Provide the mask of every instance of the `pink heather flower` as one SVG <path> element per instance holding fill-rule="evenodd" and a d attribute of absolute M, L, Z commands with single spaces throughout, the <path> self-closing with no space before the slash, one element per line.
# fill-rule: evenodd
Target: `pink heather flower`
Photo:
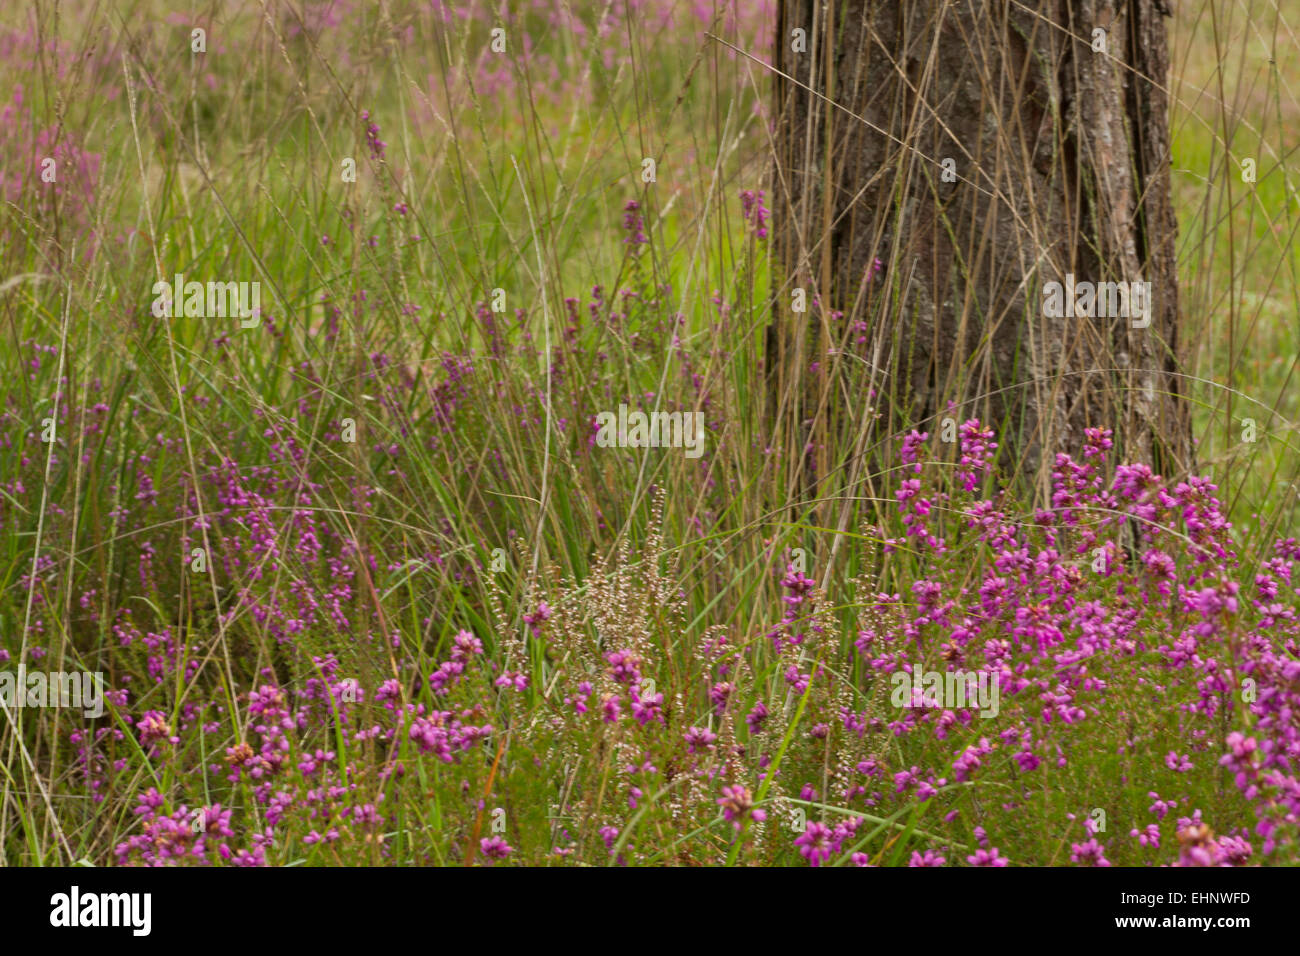
<path fill-rule="evenodd" d="M 1104 858 L 1104 849 L 1095 838 L 1091 838 L 1087 842 L 1080 844 L 1075 843 L 1071 845 L 1071 858 L 1072 862 L 1101 867 L 1109 867 L 1110 863 Z"/>
<path fill-rule="evenodd" d="M 1210 827 L 1201 821 L 1199 809 L 1191 818 L 1183 818 L 1178 821 L 1177 838 L 1180 845 L 1180 856 L 1173 865 L 1179 867 L 1215 867 L 1240 865 L 1248 860 L 1252 851 L 1250 844 L 1243 839 L 1229 836 L 1216 838 Z"/>
<path fill-rule="evenodd" d="M 1253 756 L 1257 749 L 1258 745 L 1254 737 L 1247 738 L 1239 732 L 1230 732 L 1226 740 L 1229 751 L 1220 761 L 1221 765 L 1243 768 L 1251 765 Z"/>
<path fill-rule="evenodd" d="M 814 821 L 809 821 L 806 827 L 805 833 L 795 840 L 795 845 L 799 846 L 801 855 L 814 867 L 819 866 L 830 859 L 832 852 L 832 833 L 829 827 L 822 823 Z"/>
<path fill-rule="evenodd" d="M 602 699 L 602 707 L 604 723 L 616 723 L 621 716 L 621 705 L 618 695 L 614 694 L 606 694 Z"/>
<path fill-rule="evenodd" d="M 648 239 L 643 230 L 643 223 L 640 211 L 640 204 L 635 200 L 628 200 L 624 206 L 623 229 L 629 234 L 623 239 L 624 244 L 631 245 L 634 249 L 639 246 L 648 243 Z"/>
<path fill-rule="evenodd" d="M 922 473 L 923 467 L 919 460 L 921 452 L 925 443 L 929 438 L 929 434 L 920 432 L 914 429 L 903 438 L 900 454 L 900 460 L 905 464 L 910 465 L 913 473 L 918 474 Z"/>
<path fill-rule="evenodd" d="M 461 630 L 453 637 L 452 659 L 463 660 L 473 655 L 481 655 L 484 649 L 480 640 L 468 630 Z"/>
<path fill-rule="evenodd" d="M 578 685 L 577 692 L 571 697 L 565 697 L 565 704 L 573 707 L 576 714 L 580 714 L 587 713 L 589 709 L 587 703 L 593 692 L 593 687 L 588 681 L 583 681 Z"/>
<path fill-rule="evenodd" d="M 494 681 L 494 686 L 505 688 L 513 687 L 517 691 L 521 692 L 527 688 L 528 684 L 528 677 L 521 672 L 513 671 L 507 671 Z"/>
<path fill-rule="evenodd" d="M 1171 750 L 1165 757 L 1166 766 L 1170 769 L 1176 772 L 1186 772 L 1193 769 L 1193 765 L 1188 755 L 1180 755 L 1175 751 Z"/>
<path fill-rule="evenodd" d="M 1250 843 L 1242 837 L 1224 836 L 1217 839 L 1217 857 L 1221 866 L 1225 863 L 1235 866 L 1244 865 L 1252 855 L 1253 849 Z"/>
<path fill-rule="evenodd" d="M 1085 445 L 1084 458 L 1104 458 L 1104 453 L 1113 447 L 1112 430 L 1099 428 L 1085 428 Z"/>
<path fill-rule="evenodd" d="M 494 860 L 505 859 L 513 850 L 503 838 L 496 836 L 480 839 L 480 849 L 484 856 Z"/>
<path fill-rule="evenodd" d="M 1148 824 L 1142 831 L 1135 828 L 1130 831 L 1130 836 L 1136 838 L 1141 846 L 1156 849 L 1160 848 L 1160 830 L 1158 824 Z"/>
<path fill-rule="evenodd" d="M 662 708 L 665 696 L 661 693 L 657 693 L 652 696 L 642 697 L 634 690 L 632 694 L 632 711 L 634 719 L 643 727 L 654 721 L 664 724 L 664 718 Z"/>
<path fill-rule="evenodd" d="M 999 855 L 999 850 L 995 847 L 990 850 L 978 849 L 975 854 L 967 857 L 967 861 L 970 865 L 980 867 L 1007 867 L 1007 860 Z"/>
<path fill-rule="evenodd" d="M 801 694 L 806 691 L 811 681 L 811 675 L 800 672 L 795 664 L 791 664 L 787 669 L 784 675 L 786 681 L 790 686 L 794 693 Z"/>
<path fill-rule="evenodd" d="M 525 614 L 523 620 L 529 627 L 534 637 L 539 636 L 541 625 L 552 616 L 552 609 L 544 602 L 540 602 L 536 611 L 530 614 Z"/>
<path fill-rule="evenodd" d="M 927 849 L 923 854 L 914 851 L 911 856 L 908 867 L 941 867 L 945 865 L 946 859 L 936 851 Z"/>
<path fill-rule="evenodd" d="M 742 205 L 742 217 L 745 222 L 750 224 L 754 227 L 756 237 L 760 240 L 767 239 L 769 232 L 766 224 L 771 212 L 764 206 L 764 190 L 742 190 L 740 194 Z"/>
<path fill-rule="evenodd" d="M 747 816 L 760 823 L 766 819 L 765 810 L 753 808 L 753 798 L 751 792 L 744 786 L 723 786 L 721 797 L 716 800 L 717 804 L 722 807 L 724 818 L 733 824 L 734 829 L 738 831 L 742 828 L 744 818 Z"/>
<path fill-rule="evenodd" d="M 379 139 L 380 127 L 371 121 L 369 110 L 361 112 L 361 120 L 367 124 L 366 131 L 366 139 L 373 159 L 383 160 L 387 143 Z"/>
<path fill-rule="evenodd" d="M 972 418 L 961 425 L 960 436 L 961 456 L 956 473 L 958 481 L 967 492 L 974 491 L 982 477 L 989 469 L 991 453 L 998 447 L 997 443 L 992 441 L 994 434 L 992 429 L 982 429 L 979 420 Z"/>
<path fill-rule="evenodd" d="M 152 710 L 145 713 L 140 719 L 137 725 L 139 731 L 141 744 L 147 744 L 153 741 L 163 741 L 173 743 L 178 743 L 180 738 L 171 736 L 171 730 L 164 713 L 157 710 Z"/>
<path fill-rule="evenodd" d="M 630 651 L 614 651 L 605 655 L 605 659 L 610 666 L 612 679 L 619 683 L 630 686 L 641 684 L 640 662 Z"/>
<path fill-rule="evenodd" d="M 969 780 L 973 772 L 981 766 L 980 755 L 989 751 L 980 748 L 966 748 L 953 764 L 955 779 L 959 782 L 965 782 Z"/>
<path fill-rule="evenodd" d="M 728 700 L 735 689 L 734 684 L 727 682 L 720 682 L 713 685 L 709 692 L 710 699 L 714 706 L 715 715 L 720 717 L 725 712 Z"/>
<path fill-rule="evenodd" d="M 1041 763 L 1039 757 L 1030 751 L 1021 751 L 1014 756 L 1022 772 L 1030 772 L 1036 769 Z"/>
<path fill-rule="evenodd" d="M 807 577 L 800 571 L 795 570 L 792 564 L 787 569 L 787 574 L 781 579 L 781 585 L 793 593 L 782 599 L 788 604 L 798 605 L 803 599 L 815 586 L 815 581 Z"/>
<path fill-rule="evenodd" d="M 1150 791 L 1147 796 L 1154 801 L 1148 810 L 1159 818 L 1158 819 L 1163 820 L 1170 810 L 1176 807 L 1178 802 L 1175 800 L 1165 801 L 1161 799 L 1155 791 Z"/>
<path fill-rule="evenodd" d="M 691 726 L 685 733 L 684 737 L 687 744 L 689 753 L 696 754 L 713 749 L 718 736 L 707 729 Z"/>
<path fill-rule="evenodd" d="M 429 677 L 428 681 L 435 694 L 446 694 L 450 686 L 455 684 L 463 673 L 465 665 L 462 660 L 454 659 L 443 662 Z"/>
<path fill-rule="evenodd" d="M 600 828 L 599 834 L 608 852 L 612 853 L 620 832 L 618 828 L 613 826 L 605 826 Z"/>

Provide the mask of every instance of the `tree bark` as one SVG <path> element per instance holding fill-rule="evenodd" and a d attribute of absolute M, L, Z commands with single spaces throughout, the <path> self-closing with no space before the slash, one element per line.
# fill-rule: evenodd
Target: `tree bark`
<path fill-rule="evenodd" d="M 785 283 L 776 294 L 767 342 L 771 423 L 803 482 L 821 483 L 851 456 L 876 455 L 878 439 L 915 427 L 935 435 L 944 419 L 978 418 L 995 428 L 1003 461 L 1044 493 L 1056 451 L 1079 455 L 1086 427 L 1112 428 L 1117 454 L 1173 478 L 1193 466 L 1190 422 L 1180 370 L 1174 216 L 1170 199 L 1166 29 L 1162 5 L 1151 0 L 1060 2 L 869 2 L 865 0 L 788 0 L 780 5 L 776 35 L 777 98 L 773 217 Z M 1044 284 L 1068 275 L 1080 282 L 1150 282 L 1149 327 L 1125 316 L 1053 318 L 1044 315 Z M 808 312 L 791 311 L 795 287 L 807 289 Z M 1094 51 L 1094 29 L 1101 29 L 1106 51 Z M 796 52 L 798 28 L 804 31 L 806 49 Z"/>

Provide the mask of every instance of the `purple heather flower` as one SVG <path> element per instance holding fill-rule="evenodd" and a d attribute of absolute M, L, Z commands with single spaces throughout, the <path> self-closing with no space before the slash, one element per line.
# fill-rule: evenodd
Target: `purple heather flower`
<path fill-rule="evenodd" d="M 624 207 L 623 228 L 628 234 L 622 242 L 635 247 L 648 243 L 648 239 L 643 230 L 643 223 L 640 211 L 640 204 L 635 200 L 628 200 Z"/>
<path fill-rule="evenodd" d="M 767 818 L 764 810 L 753 807 L 753 798 L 751 792 L 745 786 L 724 786 L 721 791 L 722 795 L 716 802 L 722 807 L 724 818 L 733 824 L 734 828 L 738 831 L 742 828 L 743 819 L 747 816 L 760 823 Z"/>
<path fill-rule="evenodd" d="M 745 222 L 751 224 L 754 228 L 756 237 L 761 241 L 768 237 L 767 221 L 770 216 L 770 211 L 764 204 L 764 190 L 742 190 L 740 194 L 742 205 L 742 217 Z"/>
<path fill-rule="evenodd" d="M 1105 859 L 1104 849 L 1094 837 L 1083 844 L 1075 843 L 1071 844 L 1071 861 L 1091 866 L 1106 867 L 1112 865 Z"/>
<path fill-rule="evenodd" d="M 693 726 L 686 731 L 684 736 L 687 744 L 689 753 L 696 754 L 713 749 L 718 736 L 707 729 Z"/>
<path fill-rule="evenodd" d="M 525 614 L 523 620 L 529 627 L 534 637 L 539 636 L 541 625 L 552 616 L 552 609 L 544 602 L 540 602 L 535 612 L 529 614 Z"/>
<path fill-rule="evenodd" d="M 825 824 L 815 821 L 811 821 L 807 823 L 805 832 L 795 840 L 795 844 L 800 847 L 800 853 L 813 866 L 819 866 L 828 861 L 832 854 L 832 832 Z"/>

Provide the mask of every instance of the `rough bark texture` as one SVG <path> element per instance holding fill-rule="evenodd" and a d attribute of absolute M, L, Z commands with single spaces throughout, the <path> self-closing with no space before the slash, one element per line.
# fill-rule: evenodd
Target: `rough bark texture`
<path fill-rule="evenodd" d="M 1079 454 L 1087 427 L 1113 428 L 1118 454 L 1172 477 L 1191 467 L 1190 424 L 1180 379 L 1174 218 L 1169 195 L 1168 52 L 1164 15 L 1153 0 L 1122 2 L 893 2 L 789 0 L 781 5 L 777 28 L 778 106 L 773 210 L 786 284 L 777 295 L 768 341 L 773 423 L 806 481 L 834 470 L 845 442 L 868 455 L 862 422 L 845 413 L 846 403 L 866 404 L 863 383 L 880 391 L 882 416 L 869 430 L 917 427 L 934 435 L 943 417 L 978 417 L 995 427 L 1008 464 L 1043 490 L 1055 451 Z M 1149 328 L 1133 328 L 1129 318 L 1045 318 L 1042 285 L 1068 273 L 1078 281 L 1149 281 L 1153 297 Z M 825 306 L 793 313 L 790 294 L 795 286 Z M 1094 28 L 1105 28 L 1106 53 L 1093 51 Z M 956 182 L 943 181 L 944 159 L 955 160 Z M 795 28 L 806 31 L 806 51 L 793 50 Z M 882 275 L 870 278 L 876 258 L 883 261 Z"/>

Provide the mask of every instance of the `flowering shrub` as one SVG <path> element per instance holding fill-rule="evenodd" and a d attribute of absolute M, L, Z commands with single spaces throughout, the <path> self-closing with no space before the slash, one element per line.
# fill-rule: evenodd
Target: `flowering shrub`
<path fill-rule="evenodd" d="M 1114 434 L 1098 426 L 1049 460 L 1035 508 L 1005 457 L 1005 428 L 949 407 L 939 421 L 877 420 L 887 389 L 866 353 L 872 316 L 807 289 L 808 320 L 839 344 L 805 356 L 810 375 L 843 360 L 845 393 L 865 405 L 862 493 L 833 499 L 835 521 L 810 519 L 796 486 L 821 462 L 815 429 L 799 462 L 777 461 L 764 398 L 770 370 L 757 344 L 772 301 L 791 293 L 772 263 L 782 211 L 734 148 L 765 137 L 760 99 L 696 94 L 700 85 L 751 64 L 703 37 L 768 35 L 774 4 L 466 2 L 371 13 L 367 4 L 313 2 L 278 24 L 256 11 L 209 23 L 211 52 L 178 102 L 139 63 L 189 35 L 189 13 L 140 26 L 137 50 L 36 49 L 35 31 L 0 33 L 0 60 L 40 82 L 122 84 L 131 95 L 94 99 L 105 121 L 74 123 L 72 85 L 35 98 L 16 82 L 4 95 L 1 244 L 15 282 L 0 418 L 0 670 L 80 668 L 104 676 L 104 713 L 23 709 L 5 767 L 17 795 L 0 808 L 14 857 L 141 866 L 671 864 L 914 866 L 1228 866 L 1298 863 L 1300 688 L 1294 537 L 1267 542 L 1229 521 L 1228 495 L 1206 476 L 1172 481 L 1117 457 Z M 159 272 L 211 276 L 243 256 L 268 286 L 260 325 L 150 316 L 146 294 Z M 599 412 L 624 406 L 644 415 L 701 415 L 708 438 L 695 458 L 674 447 L 597 442 Z M 322 73 L 363 87 L 378 50 L 402 60 L 401 89 L 316 86 Z M 885 302 L 907 271 L 873 255 L 860 284 L 869 302 Z M 287 63 L 254 98 L 238 70 Z M 664 103 L 654 123 L 625 123 L 624 109 Z M 670 64 L 659 63 L 667 30 L 688 38 Z M 241 15 L 272 45 L 250 56 Z M 233 142 L 244 129 L 273 130 L 266 143 Z M 659 183 L 639 178 L 644 158 L 658 158 Z M 504 29 L 509 58 L 492 52 L 491 30 Z M 697 125 L 703 99 L 726 111 Z"/>
<path fill-rule="evenodd" d="M 557 582 L 491 627 L 442 630 L 428 617 L 429 652 L 364 623 L 361 576 L 401 566 L 400 555 L 360 554 L 316 515 L 317 492 L 299 489 L 292 509 L 273 507 L 287 487 L 271 468 L 242 469 L 229 459 L 203 470 L 199 483 L 221 507 L 199 518 L 189 486 L 165 492 L 140 471 L 118 522 L 166 507 L 181 512 L 186 546 L 208 535 L 224 578 L 244 580 L 211 623 L 231 641 L 248 623 L 270 636 L 277 658 L 242 674 L 254 683 L 230 696 L 210 676 L 211 642 L 176 624 L 141 624 L 128 606 L 113 610 L 114 678 L 109 698 L 125 729 L 67 730 L 83 792 L 102 803 L 141 760 L 172 768 L 171 793 L 145 783 L 133 799 L 136 825 L 113 846 L 118 863 L 237 865 L 416 856 L 430 861 L 659 860 L 667 850 L 656 829 L 702 835 L 670 843 L 673 858 L 719 862 L 740 857 L 775 862 L 1000 866 L 1031 861 L 1036 845 L 1023 820 L 1072 831 L 1071 864 L 1231 865 L 1294 859 L 1296 840 L 1297 663 L 1292 574 L 1300 543 L 1282 539 L 1246 583 L 1214 485 L 1199 478 L 1170 485 L 1140 465 L 1105 470 L 1110 433 L 1090 431 L 1082 457 L 1056 456 L 1051 508 L 1024 522 L 1007 510 L 1003 494 L 981 499 L 970 491 L 990 475 L 991 433 L 973 420 L 964 424 L 956 479 L 928 457 L 924 433 L 900 435 L 899 537 L 874 529 L 880 572 L 905 551 L 925 562 L 905 593 L 874 590 L 861 578 L 854 593 L 833 598 L 793 564 L 776 574 L 782 594 L 761 634 L 685 630 L 686 606 L 656 565 L 596 568 L 587 584 Z M 969 706 L 890 703 L 890 675 L 918 668 L 991 672 L 1001 691 L 1001 709 L 990 719 Z M 138 541 L 137 583 L 148 594 L 167 589 L 154 546 Z M 1220 764 L 1234 776 L 1237 797 L 1200 804 Z M 437 818 L 413 816 L 408 805 L 434 786 Z M 884 839 L 904 819 L 916 819 L 906 846 Z M 528 808 L 514 788 L 545 792 L 548 806 Z M 574 778 L 585 756 L 608 769 Z M 59 587 L 51 568 L 39 578 L 46 590 Z M 168 701 L 177 685 L 195 692 Z"/>

